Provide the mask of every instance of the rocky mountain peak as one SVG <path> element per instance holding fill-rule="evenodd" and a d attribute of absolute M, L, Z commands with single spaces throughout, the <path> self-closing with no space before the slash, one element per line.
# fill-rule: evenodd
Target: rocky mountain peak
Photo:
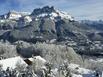
<path fill-rule="evenodd" d="M 19 12 L 12 10 L 13 11 L 10 10 L 9 12 L 5 14 L 0 16 L 0 19 L 14 19 L 18 20 L 20 17 L 29 15 L 31 13 L 25 12 Z"/>
<path fill-rule="evenodd" d="M 74 20 L 72 16 L 65 12 L 63 12 L 54 8 L 53 6 L 49 7 L 51 6 L 44 6 L 43 8 L 39 8 L 35 9 L 34 10 L 31 14 L 31 16 L 32 16 L 37 19 L 40 18 L 46 18 L 44 17 L 50 18 L 54 20 L 55 18 L 57 21 L 58 17 L 59 19 L 63 19 L 66 18 L 64 19 Z"/>
<path fill-rule="evenodd" d="M 40 8 L 34 9 L 34 10 L 31 15 L 38 15 L 42 13 L 48 13 L 55 12 L 55 10 L 53 6 L 49 7 L 50 6 L 46 6 L 42 8 Z"/>
<path fill-rule="evenodd" d="M 22 16 L 19 12 L 13 11 L 9 11 L 7 14 L 7 18 L 10 19 L 17 19 L 21 17 Z"/>

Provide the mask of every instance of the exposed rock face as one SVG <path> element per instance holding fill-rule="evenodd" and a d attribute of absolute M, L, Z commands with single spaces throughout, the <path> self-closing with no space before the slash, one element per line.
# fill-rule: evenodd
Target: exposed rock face
<path fill-rule="evenodd" d="M 34 9 L 34 10 L 31 15 L 35 15 L 33 16 L 38 15 L 44 13 L 48 13 L 55 12 L 55 10 L 53 6 L 52 7 L 46 6 L 42 8 Z"/>
<path fill-rule="evenodd" d="M 80 27 L 82 25 L 76 22 L 70 22 L 69 20 L 65 20 L 64 18 L 64 20 L 60 20 L 56 22 L 48 18 L 43 18 L 45 19 L 40 19 L 36 21 L 35 20 L 31 21 L 30 25 L 24 27 L 20 29 L 16 29 L 9 31 L 5 33 L 1 36 L 1 39 L 6 39 L 10 41 L 10 42 L 14 42 L 18 40 L 30 41 L 33 42 L 40 41 L 44 41 L 54 39 L 59 39 L 57 40 L 61 39 L 61 40 L 63 39 L 64 41 L 65 38 L 69 39 L 67 38 L 72 38 L 73 40 L 81 38 L 81 37 L 78 36 L 78 34 L 84 37 L 87 36 L 83 33 L 85 32 L 86 34 L 86 30 L 85 29 Z M 89 31 L 89 28 L 88 29 Z"/>

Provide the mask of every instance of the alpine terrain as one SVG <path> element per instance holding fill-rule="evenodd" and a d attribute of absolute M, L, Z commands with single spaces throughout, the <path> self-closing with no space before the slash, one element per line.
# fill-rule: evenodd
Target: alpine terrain
<path fill-rule="evenodd" d="M 71 16 L 71 14 L 59 10 L 52 6 L 45 6 L 43 7 L 34 9 L 31 13 L 25 12 L 9 11 L 9 12 L 2 15 L 0 15 L 0 77 L 102 77 L 103 66 L 103 21 L 101 20 L 98 21 L 84 20 L 79 21 L 74 18 L 76 17 Z"/>

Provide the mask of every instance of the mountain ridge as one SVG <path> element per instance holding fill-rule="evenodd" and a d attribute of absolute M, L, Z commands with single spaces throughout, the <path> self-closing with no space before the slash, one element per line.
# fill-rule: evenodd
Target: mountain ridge
<path fill-rule="evenodd" d="M 3 39 L 4 41 L 7 40 L 12 43 L 20 40 L 34 43 L 39 42 L 45 42 L 49 43 L 53 40 L 56 40 L 51 43 L 57 43 L 55 44 L 61 43 L 72 46 L 76 51 L 80 51 L 81 54 L 82 52 L 81 51 L 87 50 L 87 49 L 91 51 L 92 47 L 96 48 L 95 47 L 95 43 L 96 41 L 100 41 L 100 45 L 102 46 L 103 39 L 102 41 L 103 35 L 103 31 L 99 29 L 95 29 L 92 24 L 91 26 L 85 23 L 80 22 L 75 20 L 74 18 L 72 21 L 71 17 L 73 17 L 67 14 L 66 15 L 70 16 L 70 18 L 65 18 L 65 12 L 63 17 L 61 14 L 61 12 L 59 12 L 53 7 L 46 6 L 42 8 L 38 8 L 35 10 L 29 15 L 22 17 L 18 20 L 4 20 L 7 22 L 0 23 L 1 34 L 0 37 L 1 41 Z M 52 13 L 56 13 L 55 14 L 59 13 L 59 15 L 52 15 Z M 1 31 L 4 30 L 4 32 Z M 82 48 L 83 46 L 84 48 L 84 49 Z"/>
<path fill-rule="evenodd" d="M 3 34 L 1 37 L 4 39 L 4 38 L 10 41 L 11 39 L 11 42 L 14 38 L 15 41 L 20 40 L 33 40 L 37 39 L 38 40 L 37 36 L 41 36 L 43 40 L 59 39 L 59 40 L 63 39 L 63 40 L 67 38 L 67 39 L 71 38 L 75 40 L 78 39 L 79 41 L 78 34 L 84 37 L 86 37 L 85 33 L 86 34 L 89 30 L 92 30 L 88 27 L 85 26 L 87 25 L 77 22 L 79 21 L 74 20 L 74 18 L 67 13 L 64 13 L 55 9 L 53 6 L 49 7 L 50 6 L 43 6 L 45 7 L 34 9 L 34 11 L 29 15 L 21 17 L 17 20 L 10 20 L 6 23 L 1 24 L 1 28 L 2 27 L 7 30 L 8 30 L 8 28 L 12 29 L 8 32 Z M 4 25 L 7 24 L 6 26 Z"/>

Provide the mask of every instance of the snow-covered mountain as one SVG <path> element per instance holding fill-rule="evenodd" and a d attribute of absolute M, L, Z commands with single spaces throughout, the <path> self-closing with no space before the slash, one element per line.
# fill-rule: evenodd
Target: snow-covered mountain
<path fill-rule="evenodd" d="M 28 15 L 23 13 L 13 12 L 15 11 L 11 12 L 10 12 L 5 15 L 3 15 L 4 17 L 3 19 L 1 15 L 1 20 L 0 20 L 1 22 L 0 27 L 1 25 L 1 29 L 8 30 L 8 29 L 21 28 L 29 25 L 29 28 L 31 24 L 31 27 L 35 27 L 30 31 L 34 30 L 34 32 L 36 31 L 40 31 L 40 33 L 44 33 L 41 31 L 47 31 L 51 33 L 53 33 L 53 37 L 56 36 L 54 37 L 58 36 L 60 32 L 63 32 L 58 30 L 60 30 L 60 29 L 58 25 L 60 25 L 65 24 L 63 28 L 67 29 L 65 28 L 67 24 L 68 25 L 68 23 L 71 25 L 70 23 L 74 21 L 73 17 L 69 14 L 55 9 L 54 7 L 44 6 L 46 7 L 34 9 L 34 11 L 30 14 Z M 68 26 L 68 30 L 71 28 L 73 29 L 72 26 Z M 54 34 L 55 32 L 57 34 L 55 35 Z M 30 37 L 32 36 L 30 33 Z M 49 38 L 51 38 L 50 36 Z M 34 38 L 34 35 L 33 36 Z"/>
<path fill-rule="evenodd" d="M 25 16 L 31 14 L 27 12 L 21 12 L 13 11 L 9 11 L 9 12 L 5 14 L 0 16 L 0 19 L 11 19 L 12 20 L 13 19 L 18 20 L 20 17 Z"/>
<path fill-rule="evenodd" d="M 46 6 L 42 8 L 33 9 L 35 10 L 31 13 L 31 14 L 27 12 L 21 12 L 13 11 L 9 11 L 9 12 L 5 14 L 0 16 L 0 24 L 1 28 L 4 27 L 6 28 L 4 29 L 8 29 L 15 28 L 13 27 L 19 28 L 23 27 L 27 25 L 31 25 L 29 24 L 35 20 L 36 21 L 41 19 L 45 19 L 48 18 L 56 22 L 57 21 L 63 19 L 64 19 L 68 20 L 73 21 L 74 19 L 71 15 L 65 12 L 63 12 L 59 10 L 57 10 L 53 7 Z"/>
<path fill-rule="evenodd" d="M 40 8 L 34 9 L 34 10 L 31 15 L 31 16 L 35 16 L 37 18 L 35 19 L 41 18 L 48 17 L 52 19 L 60 19 L 58 18 L 64 19 L 68 19 L 72 21 L 73 20 L 74 20 L 72 16 L 69 14 L 65 12 L 58 10 L 57 10 L 53 7 L 46 6 L 42 8 Z"/>
<path fill-rule="evenodd" d="M 69 14 L 65 12 L 58 10 L 57 10 L 53 7 L 46 6 L 42 8 L 33 9 L 35 10 L 31 13 L 31 16 L 35 17 L 36 21 L 38 18 L 48 17 L 52 19 L 61 18 L 61 19 L 66 18 L 64 19 L 74 20 L 72 16 Z M 5 14 L 0 16 L 0 19 L 13 19 L 17 20 L 22 17 L 27 16 L 26 18 L 28 18 L 28 16 L 30 20 L 30 15 L 29 17 L 30 13 L 26 12 L 21 12 L 13 11 L 9 11 L 9 12 Z"/>

